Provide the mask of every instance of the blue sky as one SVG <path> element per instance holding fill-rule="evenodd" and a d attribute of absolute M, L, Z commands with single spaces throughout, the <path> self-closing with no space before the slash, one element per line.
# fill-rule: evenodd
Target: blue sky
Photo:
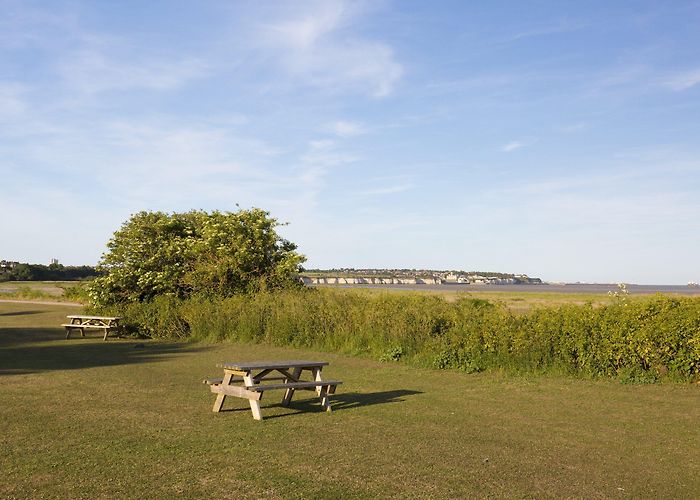
<path fill-rule="evenodd" d="M 53 257 L 65 264 L 96 264 L 112 232 L 135 211 L 235 210 L 237 205 L 262 207 L 289 224 L 280 230 L 308 257 L 307 267 L 393 267 L 486 270 L 531 274 L 547 280 L 679 284 L 700 279 L 700 1 L 649 2 L 422 2 L 416 1 L 198 2 L 0 1 L 0 173 L 2 177 L 0 259 L 47 263 Z"/>

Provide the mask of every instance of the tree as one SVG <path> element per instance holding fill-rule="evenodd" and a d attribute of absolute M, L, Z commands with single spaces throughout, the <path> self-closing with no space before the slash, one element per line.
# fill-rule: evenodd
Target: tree
<path fill-rule="evenodd" d="M 158 295 L 167 295 L 184 298 L 196 293 L 222 296 L 290 286 L 297 283 L 296 276 L 305 257 L 296 252 L 296 245 L 280 237 L 275 230 L 280 224 L 266 211 L 254 208 L 235 212 L 220 212 L 190 211 L 185 213 L 139 212 L 126 221 L 107 244 L 108 250 L 102 257 L 97 269 L 102 273 L 90 286 L 90 296 L 94 305 L 103 306 L 127 302 L 146 301 Z"/>

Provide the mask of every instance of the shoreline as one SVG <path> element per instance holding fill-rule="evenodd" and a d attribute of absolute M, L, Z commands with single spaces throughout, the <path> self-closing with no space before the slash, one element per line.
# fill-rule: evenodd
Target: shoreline
<path fill-rule="evenodd" d="M 448 284 L 321 284 L 307 285 L 312 287 L 341 288 L 381 289 L 392 290 L 460 292 L 466 293 L 473 292 L 519 292 L 540 293 L 605 294 L 618 291 L 618 284 L 583 284 L 579 283 L 563 284 L 504 284 L 500 285 L 490 284 L 465 284 L 452 283 Z M 700 296 L 700 287 L 690 287 L 686 285 L 640 285 L 628 284 L 626 287 L 630 295 L 676 294 L 681 295 Z"/>

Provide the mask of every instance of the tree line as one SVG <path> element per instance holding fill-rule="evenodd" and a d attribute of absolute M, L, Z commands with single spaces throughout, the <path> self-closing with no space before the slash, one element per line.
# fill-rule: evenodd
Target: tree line
<path fill-rule="evenodd" d="M 82 280 L 98 276 L 98 272 L 94 266 L 66 266 L 54 263 L 49 265 L 20 263 L 11 268 L 0 270 L 0 281 L 67 281 Z"/>

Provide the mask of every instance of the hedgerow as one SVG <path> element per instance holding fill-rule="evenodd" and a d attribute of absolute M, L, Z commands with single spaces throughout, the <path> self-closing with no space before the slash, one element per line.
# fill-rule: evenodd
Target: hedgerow
<path fill-rule="evenodd" d="M 416 365 L 473 372 L 492 369 L 531 373 L 558 372 L 584 377 L 615 377 L 625 381 L 648 382 L 659 380 L 695 380 L 700 378 L 700 299 L 664 296 L 638 301 L 614 301 L 607 305 L 571 305 L 536 308 L 524 314 L 514 314 L 504 306 L 477 299 L 464 298 L 449 302 L 438 296 L 390 293 L 377 294 L 308 289 L 239 295 L 215 299 L 195 295 L 186 300 L 161 296 L 151 301 L 124 305 L 112 312 L 123 314 L 134 330 L 151 337 L 217 341 L 252 342 L 324 350 L 371 357 L 385 361 L 405 361 Z"/>

